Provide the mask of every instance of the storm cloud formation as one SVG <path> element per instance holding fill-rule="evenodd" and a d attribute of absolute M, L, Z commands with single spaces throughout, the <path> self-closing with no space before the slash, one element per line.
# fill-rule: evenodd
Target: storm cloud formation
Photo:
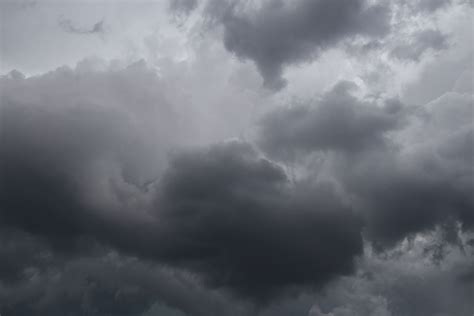
<path fill-rule="evenodd" d="M 354 256 L 361 252 L 361 242 L 359 222 L 345 205 L 341 203 L 330 184 L 303 184 L 292 187 L 281 168 L 258 156 L 248 144 L 232 143 L 215 146 L 206 151 L 181 156 L 174 160 L 164 178 L 161 201 L 164 205 L 160 208 L 164 214 L 159 217 L 171 226 L 184 241 L 173 246 L 177 261 L 190 261 L 192 269 L 205 272 L 211 283 L 220 286 L 229 286 L 246 295 L 258 298 L 266 296 L 287 286 L 300 285 L 317 285 L 330 279 L 335 275 L 351 272 Z"/>
<path fill-rule="evenodd" d="M 132 172 L 142 163 L 141 156 L 153 154 L 142 150 L 146 144 L 132 143 L 135 137 L 130 120 L 121 120 L 122 107 L 108 108 L 101 112 L 72 100 L 69 109 L 56 109 L 52 103 L 38 111 L 38 104 L 22 103 L 14 93 L 22 86 L 21 99 L 35 91 L 37 84 L 47 84 L 51 77 L 63 77 L 62 70 L 43 78 L 22 79 L 4 78 L 7 91 L 2 110 L 6 124 L 2 124 L 2 165 L 3 175 L 1 189 L 2 205 L 1 224 L 45 237 L 55 249 L 62 252 L 73 251 L 82 238 L 89 238 L 130 254 L 197 272 L 209 286 L 227 288 L 240 295 L 258 300 L 266 300 L 293 286 L 319 286 L 337 275 L 351 273 L 355 256 L 361 253 L 362 245 L 359 221 L 348 206 L 342 203 L 329 183 L 307 183 L 295 186 L 290 183 L 283 170 L 274 163 L 259 156 L 250 144 L 237 141 L 213 145 L 209 149 L 180 154 L 171 159 L 168 169 L 153 189 L 137 182 L 138 176 Z M 72 76 L 121 76 L 121 71 L 114 73 L 67 74 Z M 47 97 L 60 98 L 55 91 Z M 146 202 L 154 194 L 153 202 Z"/>
<path fill-rule="evenodd" d="M 365 37 L 381 37 L 389 31 L 390 10 L 385 5 L 370 5 L 365 0 L 347 1 L 343 0 L 335 1 L 325 0 L 311 1 L 299 1 L 292 3 L 271 0 L 263 2 L 258 9 L 239 9 L 238 2 L 232 1 L 226 5 L 218 1 L 209 1 L 208 10 L 222 25 L 224 29 L 224 43 L 226 48 L 241 58 L 253 60 L 264 80 L 264 85 L 270 89 L 278 90 L 284 87 L 286 83 L 282 76 L 284 66 L 310 61 L 315 58 L 324 50 L 333 46 L 346 39 L 352 39 L 358 36 Z"/>
<path fill-rule="evenodd" d="M 120 2 L 54 4 L 39 0 L 34 7 L 1 2 L 4 41 L 0 80 L 0 307 L 1 315 L 194 316 L 464 316 L 474 314 L 474 162 L 474 86 L 472 80 L 472 6 L 466 0 L 434 1 L 350 1 L 308 0 Z M 108 21 L 101 41 L 95 36 L 73 36 L 67 33 L 102 33 L 103 25 L 95 21 Z"/>

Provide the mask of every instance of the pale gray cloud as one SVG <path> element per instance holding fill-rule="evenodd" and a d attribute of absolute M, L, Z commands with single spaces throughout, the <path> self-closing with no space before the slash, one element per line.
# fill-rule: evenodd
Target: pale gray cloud
<path fill-rule="evenodd" d="M 90 27 L 89 28 L 76 26 L 73 22 L 72 20 L 64 18 L 60 18 L 58 23 L 60 28 L 66 32 L 70 33 L 79 34 L 102 34 L 104 31 L 104 20 L 101 20 L 95 23 Z"/>
<path fill-rule="evenodd" d="M 390 53 L 393 57 L 403 60 L 419 61 L 423 54 L 428 50 L 436 51 L 448 48 L 448 37 L 437 30 L 432 30 L 428 29 L 420 32 L 414 36 L 410 43 L 406 43 L 398 46 L 393 49 Z"/>

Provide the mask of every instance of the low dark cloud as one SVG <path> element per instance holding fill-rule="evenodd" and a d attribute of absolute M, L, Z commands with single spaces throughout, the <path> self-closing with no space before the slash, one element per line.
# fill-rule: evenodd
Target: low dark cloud
<path fill-rule="evenodd" d="M 230 311 L 230 300 L 217 292 L 208 290 L 184 274 L 135 258 L 121 256 L 115 252 L 99 247 L 94 253 L 84 254 L 66 254 L 56 252 L 36 236 L 22 232 L 3 229 L 0 257 L 2 263 L 0 267 L 2 278 L 0 284 L 0 312 L 10 315 L 38 315 L 42 316 L 71 315 L 122 315 L 126 316 L 151 315 L 156 311 L 160 311 L 166 315 L 180 315 L 189 314 L 202 316 L 209 315 L 244 315 L 244 307 L 236 306 L 234 312 Z M 11 273 L 15 275 L 15 280 L 11 276 L 4 279 L 3 274 Z"/>
<path fill-rule="evenodd" d="M 69 185 L 75 178 L 71 175 L 51 176 L 54 171 L 37 165 L 34 158 L 28 158 L 29 164 L 14 162 L 8 156 L 4 165 L 9 181 L 2 182 L 2 223 L 47 238 L 52 246 L 62 252 L 79 251 L 75 248 L 81 238 L 89 237 L 128 253 L 195 272 L 211 287 L 227 288 L 243 296 L 257 300 L 269 298 L 287 288 L 322 285 L 336 275 L 350 273 L 354 258 L 361 250 L 360 224 L 349 209 L 339 201 L 329 185 L 314 185 L 309 188 L 291 188 L 282 169 L 264 159 L 260 159 L 248 144 L 231 143 L 215 146 L 207 150 L 180 155 L 171 162 L 171 166 L 159 186 L 154 218 L 144 222 L 130 213 L 114 215 L 107 213 L 120 211 L 94 208 L 81 195 L 81 187 Z"/>
<path fill-rule="evenodd" d="M 26 79 L 19 75 L 3 77 L 4 91 L 1 158 L 2 170 L 0 223 L 2 227 L 20 230 L 41 237 L 56 252 L 66 255 L 91 253 L 96 243 L 115 249 L 119 252 L 193 273 L 210 288 L 224 288 L 241 297 L 261 302 L 294 289 L 319 287 L 338 275 L 352 273 L 354 259 L 362 251 L 361 223 L 329 183 L 312 182 L 293 184 L 278 165 L 260 156 L 250 144 L 237 141 L 216 144 L 206 148 L 187 151 L 172 156 L 164 175 L 153 184 L 144 184 L 140 175 L 154 169 L 146 164 L 148 156 L 154 157 L 154 152 L 148 150 L 147 135 L 133 124 L 135 109 L 126 102 L 109 103 L 107 89 L 121 93 L 111 82 L 121 82 L 123 73 L 131 72 L 140 79 L 143 69 L 128 68 L 120 71 L 86 72 L 62 70 L 40 77 Z M 87 78 L 102 84 L 102 88 L 85 95 L 77 94 L 78 99 L 62 98 L 64 90 L 47 90 L 51 82 L 58 84 Z M 173 124 L 173 115 L 167 112 L 164 101 L 158 108 L 164 124 Z M 87 100 L 99 100 L 103 96 L 101 105 L 92 106 Z M 72 91 L 85 91 L 79 82 Z M 43 96 L 35 94 L 39 86 Z M 152 125 L 146 132 L 154 133 Z M 143 142 L 137 142 L 142 134 Z M 166 141 L 161 148 L 166 149 Z"/>
<path fill-rule="evenodd" d="M 344 0 L 332 1 L 325 0 L 313 1 L 304 0 L 288 3 L 276 0 L 263 2 L 258 9 L 240 8 L 237 2 L 233 1 L 224 3 L 220 1 L 209 1 L 208 6 L 208 11 L 211 16 L 222 24 L 224 31 L 224 43 L 226 48 L 240 58 L 254 61 L 264 80 L 264 84 L 267 88 L 278 90 L 287 84 L 281 75 L 286 66 L 313 60 L 324 50 L 333 46 L 344 40 L 359 37 L 380 37 L 386 34 L 389 30 L 390 13 L 388 7 L 380 4 L 372 5 L 363 0 L 349 1 Z"/>
<path fill-rule="evenodd" d="M 162 214 L 158 217 L 184 240 L 172 246 L 173 261 L 180 262 L 205 275 L 208 282 L 218 287 L 229 287 L 246 296 L 262 298 L 286 287 L 302 285 L 317 286 L 339 274 L 350 273 L 353 259 L 361 250 L 359 222 L 339 199 L 329 184 L 313 184 L 307 183 L 292 187 L 281 169 L 267 160 L 260 158 L 248 144 L 235 142 L 213 146 L 208 150 L 183 155 L 176 158 L 164 178 L 158 210 Z"/>

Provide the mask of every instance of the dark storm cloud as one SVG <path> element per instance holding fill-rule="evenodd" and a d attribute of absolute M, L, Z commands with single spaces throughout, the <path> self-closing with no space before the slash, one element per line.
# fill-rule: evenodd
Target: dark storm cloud
<path fill-rule="evenodd" d="M 281 169 L 267 160 L 260 158 L 248 144 L 235 142 L 213 146 L 208 150 L 183 155 L 175 158 L 163 180 L 160 199 L 159 218 L 179 236 L 186 239 L 172 247 L 172 260 L 185 265 L 205 275 L 208 282 L 215 286 L 229 287 L 246 296 L 262 298 L 286 287 L 302 285 L 320 285 L 334 276 L 351 272 L 353 257 L 361 252 L 361 243 L 358 222 L 349 209 L 341 203 L 329 184 L 302 184 L 292 188 Z"/>
<path fill-rule="evenodd" d="M 114 265 L 114 261 L 97 263 L 98 268 L 80 270 L 67 268 L 79 258 L 86 258 L 97 253 L 97 242 L 130 252 L 135 243 L 145 243 L 150 237 L 160 250 L 158 234 L 140 235 L 141 228 L 156 229 L 143 219 L 145 181 L 154 172 L 147 161 L 150 157 L 159 166 L 160 156 L 146 145 L 147 135 L 153 134 L 153 141 L 166 151 L 165 143 L 174 138 L 169 135 L 163 136 L 175 122 L 162 95 L 157 77 L 139 64 L 117 70 L 92 71 L 86 63 L 74 70 L 63 68 L 42 76 L 27 78 L 17 72 L 1 78 L 2 96 L 1 111 L 0 182 L 0 231 L 2 235 L 0 249 L 0 313 L 20 315 L 82 315 L 86 313 L 94 315 L 114 314 L 133 315 L 143 311 L 153 302 L 162 301 L 196 315 L 209 315 L 207 308 L 222 310 L 202 297 L 199 290 L 189 292 L 186 285 L 179 285 L 180 289 L 175 289 L 173 277 L 155 277 L 153 271 L 145 270 L 134 280 L 122 281 L 130 268 L 117 269 L 116 273 L 108 270 Z M 106 278 L 98 285 L 87 280 L 89 274 Z M 143 113 L 160 126 L 148 125 Z M 132 282 L 131 292 L 123 291 Z M 24 237 L 22 231 L 31 234 Z M 138 245 L 138 254 L 143 249 Z"/>
<path fill-rule="evenodd" d="M 264 85 L 268 88 L 278 90 L 285 86 L 286 82 L 282 77 L 282 73 L 285 66 L 310 61 L 315 58 L 324 50 L 337 44 L 342 40 L 354 38 L 358 36 L 367 37 L 381 37 L 389 31 L 389 9 L 383 5 L 369 5 L 365 0 L 321 0 L 317 1 L 307 0 L 286 3 L 278 0 L 265 1 L 258 9 L 239 10 L 238 4 L 234 1 L 224 3 L 220 1 L 209 1 L 208 6 L 208 13 L 219 21 L 224 29 L 224 43 L 226 48 L 241 58 L 254 61 L 264 80 Z"/>
<path fill-rule="evenodd" d="M 181 153 L 174 156 L 162 178 L 153 185 L 144 186 L 140 176 L 147 160 L 142 157 L 155 156 L 148 148 L 147 135 L 142 133 L 142 128 L 154 135 L 152 140 L 159 141 L 159 135 L 152 127 L 146 130 L 145 117 L 139 117 L 144 126 L 134 126 L 135 108 L 134 99 L 115 98 L 124 93 L 123 76 L 135 78 L 128 88 L 143 92 L 140 106 L 146 106 L 149 95 L 145 87 L 139 85 L 144 69 L 131 67 L 120 71 L 59 70 L 41 77 L 25 78 L 16 74 L 3 78 L 4 98 L 2 104 L 1 197 L 0 224 L 36 235 L 47 241 L 54 251 L 64 255 L 91 251 L 80 240 L 96 241 L 125 253 L 194 273 L 211 288 L 226 288 L 241 296 L 255 300 L 268 299 L 288 289 L 302 287 L 318 287 L 335 277 L 352 271 L 354 257 L 361 253 L 362 245 L 359 222 L 349 207 L 342 202 L 330 184 L 310 183 L 292 184 L 280 167 L 258 155 L 251 145 L 236 141 L 214 145 L 208 148 Z M 166 109 L 166 103 L 158 104 L 161 108 L 156 119 L 164 121 L 158 127 L 166 132 L 166 124 L 173 126 L 173 117 Z M 94 81 L 101 89 L 90 86 L 82 81 Z M 62 86 L 62 89 L 48 90 L 53 86 Z M 152 194 L 156 194 L 152 203 L 148 202 Z M 155 95 L 154 102 L 163 101 Z M 162 151 L 167 148 L 164 140 Z M 137 142 L 143 136 L 145 141 Z"/>
<path fill-rule="evenodd" d="M 448 48 L 448 37 L 437 30 L 427 29 L 416 34 L 413 38 L 410 43 L 406 43 L 398 46 L 393 49 L 390 53 L 390 55 L 398 59 L 405 60 L 419 61 L 422 55 L 428 50 L 437 51 Z"/>
<path fill-rule="evenodd" d="M 243 296 L 258 299 L 267 298 L 288 287 L 305 285 L 310 286 L 322 284 L 337 275 L 351 273 L 353 257 L 361 252 L 361 240 L 359 223 L 347 208 L 338 201 L 330 186 L 321 185 L 291 190 L 282 170 L 266 160 L 260 159 L 248 144 L 232 143 L 213 147 L 207 151 L 185 154 L 176 158 L 161 183 L 156 209 L 156 221 L 141 222 L 133 218 L 118 218 L 104 215 L 100 210 L 88 208 L 80 198 L 80 187 L 69 187 L 70 176 L 56 178 L 45 171 L 42 166 L 31 164 L 12 167 L 13 162 L 7 157 L 5 167 L 9 181 L 3 181 L 2 188 L 3 209 L 1 219 L 5 225 L 10 225 L 47 238 L 53 246 L 59 245 L 61 251 L 70 251 L 80 237 L 89 236 L 126 252 L 196 272 L 212 287 L 228 288 Z"/>
<path fill-rule="evenodd" d="M 173 119 L 161 97 L 147 95 L 146 86 L 125 86 L 133 76 L 136 85 L 148 75 L 144 69 L 131 67 L 118 72 L 89 72 L 85 69 L 70 70 L 60 69 L 40 77 L 25 79 L 18 75 L 2 78 L 2 144 L 0 148 L 2 176 L 0 185 L 2 205 L 0 223 L 21 227 L 31 232 L 46 236 L 59 247 L 61 242 L 67 245 L 78 236 L 97 230 L 108 220 L 120 221 L 126 208 L 122 203 L 141 190 L 134 183 L 140 185 L 143 180 L 139 175 L 153 170 L 147 168 L 146 156 L 154 156 L 153 152 L 145 148 L 146 136 L 143 131 L 151 133 L 153 129 L 145 128 L 146 123 L 138 129 L 133 123 L 133 117 L 138 115 L 133 100 L 138 92 L 142 101 L 140 106 L 146 106 L 146 102 L 162 102 L 159 109 L 148 109 L 150 115 L 155 110 L 172 125 Z M 113 213 L 101 212 L 97 210 L 108 207 L 118 209 Z M 115 97 L 130 90 L 127 98 Z M 160 128 L 167 129 L 164 121 Z"/>
<path fill-rule="evenodd" d="M 61 17 L 58 23 L 60 28 L 64 31 L 69 33 L 78 34 L 99 34 L 104 32 L 104 22 L 105 21 L 101 20 L 93 24 L 90 28 L 84 27 L 80 27 L 74 24 L 72 20 Z"/>
<path fill-rule="evenodd" d="M 299 156 L 316 151 L 323 151 L 332 150 L 348 152 L 355 152 L 384 145 L 386 141 L 385 136 L 386 132 L 400 127 L 403 121 L 404 113 L 402 104 L 396 100 L 386 100 L 381 108 L 371 101 L 360 100 L 353 96 L 351 91 L 356 88 L 354 84 L 348 82 L 344 82 L 336 85 L 333 89 L 322 96 L 320 100 L 315 101 L 311 104 L 296 105 L 271 112 L 260 122 L 261 130 L 259 143 L 264 150 L 273 157 L 287 161 Z"/>
<path fill-rule="evenodd" d="M 147 310 L 168 310 L 170 315 L 181 315 L 178 311 L 200 316 L 217 315 L 243 315 L 240 307 L 236 307 L 233 312 L 229 312 L 229 300 L 219 293 L 207 290 L 187 276 L 156 265 L 135 259 L 118 255 L 105 249 L 100 249 L 91 255 L 65 255 L 55 252 L 36 236 L 14 231 L 2 232 L 0 273 L 14 272 L 16 279 L 1 277 L 0 288 L 0 312 L 9 315 L 46 315 L 50 316 L 71 315 L 115 315 L 131 316 L 146 315 Z"/>

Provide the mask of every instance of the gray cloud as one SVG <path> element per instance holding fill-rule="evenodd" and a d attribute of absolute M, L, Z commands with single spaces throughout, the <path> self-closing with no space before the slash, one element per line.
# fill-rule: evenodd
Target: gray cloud
<path fill-rule="evenodd" d="M 467 247 L 465 253 L 460 252 L 457 247 L 447 247 L 448 254 L 445 260 L 439 265 L 431 261 L 426 248 L 440 237 L 431 234 L 419 240 L 415 240 L 392 251 L 381 255 L 370 254 L 368 250 L 365 257 L 359 264 L 357 273 L 353 276 L 341 279 L 333 283 L 315 298 L 316 304 L 312 311 L 311 316 L 344 316 L 348 315 L 393 316 L 398 315 L 415 316 L 447 315 L 460 316 L 469 315 L 474 312 L 474 306 L 469 299 L 474 293 L 474 280 L 472 276 L 474 269 L 472 262 L 472 248 Z"/>
<path fill-rule="evenodd" d="M 264 85 L 268 88 L 278 90 L 285 86 L 285 81 L 282 77 L 282 73 L 285 66 L 310 61 L 315 58 L 325 49 L 332 47 L 341 41 L 359 36 L 372 37 L 379 37 L 385 35 L 389 29 L 389 9 L 382 5 L 368 5 L 364 0 L 350 1 L 341 0 L 335 1 L 298 1 L 292 4 L 273 0 L 264 2 L 259 9 L 239 10 L 238 4 L 234 1 L 223 3 L 219 1 L 209 1 L 208 6 L 208 12 L 221 23 L 224 29 L 224 43 L 226 48 L 241 58 L 254 61 L 264 80 Z"/>
<path fill-rule="evenodd" d="M 374 101 L 358 100 L 350 91 L 356 89 L 354 84 L 347 82 L 338 84 L 324 95 L 310 104 L 297 105 L 272 111 L 260 121 L 261 130 L 259 143 L 262 148 L 273 157 L 287 161 L 299 156 L 320 150 L 325 151 L 332 150 L 348 152 L 355 152 L 371 148 L 377 148 L 385 145 L 386 140 L 385 133 L 400 127 L 405 116 L 403 106 L 398 100 L 386 100 L 381 108 Z"/>
<path fill-rule="evenodd" d="M 442 8 L 450 4 L 452 4 L 452 0 L 419 0 L 415 1 L 411 1 L 407 3 L 412 6 L 414 7 L 412 8 L 418 11 L 423 11 L 432 12 Z"/>
<path fill-rule="evenodd" d="M 101 20 L 95 23 L 89 28 L 76 26 L 71 19 L 60 18 L 58 23 L 60 28 L 64 31 L 69 33 L 78 34 L 99 34 L 104 32 L 104 20 Z"/>
<path fill-rule="evenodd" d="M 412 125 L 403 132 L 406 137 L 411 137 L 396 147 L 384 149 L 378 148 L 356 157 L 346 156 L 344 166 L 339 169 L 342 180 L 350 192 L 359 196 L 368 227 L 368 233 L 377 245 L 390 245 L 412 234 L 432 229 L 438 224 L 450 221 L 460 221 L 464 229 L 469 230 L 473 228 L 474 202 L 471 193 L 474 189 L 474 170 L 471 165 L 474 158 L 474 129 L 471 118 L 473 109 L 472 96 L 450 93 L 426 106 L 412 120 Z"/>
<path fill-rule="evenodd" d="M 22 230 L 45 238 L 55 251 L 66 254 L 89 250 L 80 241 L 86 238 L 114 248 L 124 253 L 189 271 L 197 275 L 209 288 L 225 288 L 240 296 L 261 302 L 298 287 L 317 288 L 338 275 L 351 273 L 354 259 L 361 251 L 360 221 L 342 201 L 329 183 L 309 183 L 293 185 L 275 163 L 260 157 L 249 143 L 235 141 L 214 145 L 208 148 L 177 154 L 170 159 L 169 166 L 154 188 L 145 182 L 143 176 L 158 168 L 149 162 L 148 157 L 160 166 L 160 157 L 150 147 L 148 132 L 166 154 L 169 137 L 160 140 L 158 131 L 165 132 L 176 127 L 174 117 L 157 91 L 147 92 L 140 79 L 158 80 L 138 65 L 117 71 L 96 72 L 62 69 L 43 76 L 25 79 L 18 75 L 4 77 L 2 82 L 5 93 L 2 105 L 2 127 L 3 143 L 1 149 L 3 175 L 0 190 L 2 201 L 0 224 Z M 163 124 L 146 126 L 146 117 L 155 111 Z M 137 126 L 133 123 L 137 113 L 148 115 L 138 118 L 145 126 Z M 140 105 L 135 104 L 134 96 L 139 97 Z M 126 93 L 124 83 L 132 90 Z"/>
<path fill-rule="evenodd" d="M 443 34 L 437 30 L 428 29 L 422 31 L 418 33 L 413 37 L 412 42 L 400 45 L 394 48 L 390 53 L 390 55 L 398 59 L 403 60 L 419 61 L 422 55 L 428 50 L 437 51 L 448 48 L 448 43 L 447 36 Z"/>
<path fill-rule="evenodd" d="M 14 280 L 0 282 L 0 312 L 10 315 L 126 315 L 144 315 L 148 312 L 165 311 L 172 315 L 183 315 L 183 313 L 195 315 L 243 315 L 244 308 L 237 305 L 232 313 L 229 299 L 218 292 L 207 290 L 185 274 L 134 258 L 126 257 L 100 247 L 93 253 L 66 255 L 54 251 L 36 237 L 16 231 L 3 230 L 0 273 L 14 272 L 18 277 Z M 5 268 L 6 264 L 10 264 L 10 269 Z"/>
<path fill-rule="evenodd" d="M 183 263 L 207 276 L 207 281 L 216 286 L 231 287 L 241 294 L 257 298 L 263 298 L 286 287 L 301 285 L 311 286 L 321 284 L 336 275 L 351 272 L 353 257 L 361 251 L 358 221 L 337 197 L 329 184 L 302 184 L 292 188 L 282 170 L 267 160 L 259 158 L 250 146 L 244 143 L 231 143 L 213 146 L 208 150 L 180 156 L 172 162 L 170 169 L 164 178 L 158 210 L 162 215 L 157 216 L 185 240 L 172 246 L 171 260 Z"/>
<path fill-rule="evenodd" d="M 180 14 L 189 15 L 192 11 L 196 9 L 198 5 L 198 0 L 170 0 L 169 5 L 169 7 L 170 11 L 176 14 Z"/>
<path fill-rule="evenodd" d="M 389 101 L 381 107 L 369 102 L 361 102 L 348 93 L 348 83 L 337 85 L 334 89 L 322 96 L 317 106 L 300 106 L 271 112 L 261 123 L 260 145 L 271 156 L 289 163 L 313 153 L 320 153 L 331 170 L 329 174 L 337 179 L 365 220 L 367 237 L 375 244 L 382 247 L 391 246 L 410 235 L 432 229 L 438 224 L 451 220 L 460 221 L 465 229 L 472 229 L 474 202 L 470 193 L 474 190 L 472 162 L 474 158 L 472 115 L 472 96 L 451 93 L 424 107 L 404 107 L 399 102 Z"/>
<path fill-rule="evenodd" d="M 18 67 L 28 74 L 13 71 L 0 78 L 0 314 L 5 315 L 44 315 L 205 316 L 324 315 L 329 316 L 472 315 L 474 222 L 474 139 L 472 82 L 469 16 L 467 1 L 286 1 L 180 1 L 84 6 L 80 4 L 54 5 L 42 1 L 27 10 L 6 3 L 7 38 L 5 68 Z M 84 53 L 130 60 L 144 55 L 147 60 L 124 67 L 121 61 L 82 60 L 75 68 L 64 67 L 33 77 L 29 75 L 83 58 Z M 72 36 L 68 34 L 99 34 L 104 31 L 101 16 L 111 25 L 109 38 L 101 43 L 96 36 Z M 259 88 L 260 76 L 267 88 L 280 89 L 290 77 L 290 88 L 275 95 Z M 363 89 L 344 81 L 323 93 L 319 90 L 343 79 L 356 81 Z M 223 33 L 203 37 L 203 24 Z M 293 99 L 300 100 L 287 107 L 271 108 Z M 228 57 L 229 52 L 247 63 Z M 227 140 L 241 134 L 241 140 Z"/>

